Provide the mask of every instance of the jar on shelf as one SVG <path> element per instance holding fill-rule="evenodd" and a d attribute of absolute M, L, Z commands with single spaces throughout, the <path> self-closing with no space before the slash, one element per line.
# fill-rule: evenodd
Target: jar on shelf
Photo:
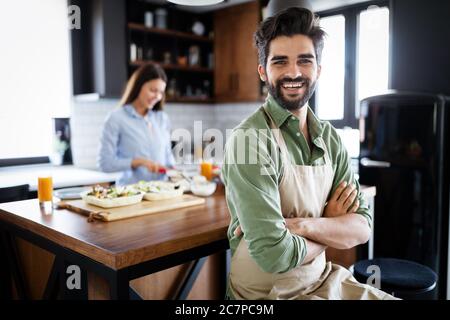
<path fill-rule="evenodd" d="M 176 81 L 174 78 L 170 80 L 167 90 L 167 95 L 169 98 L 173 98 L 176 97 L 177 91 L 176 85 Z"/>
<path fill-rule="evenodd" d="M 130 46 L 130 61 L 132 62 L 137 60 L 137 45 L 135 43 L 131 43 Z"/>
<path fill-rule="evenodd" d="M 150 11 L 146 11 L 144 17 L 144 22 L 145 26 L 149 28 L 153 27 L 153 13 Z"/>
<path fill-rule="evenodd" d="M 163 58 L 163 63 L 166 64 L 171 64 L 171 58 L 172 60 L 171 53 L 167 51 L 165 53 L 164 51 Z"/>
<path fill-rule="evenodd" d="M 162 8 L 160 8 L 155 11 L 156 21 L 156 26 L 157 28 L 166 29 L 167 27 L 167 10 Z"/>
<path fill-rule="evenodd" d="M 200 63 L 200 50 L 199 46 L 191 46 L 189 49 L 189 65 L 194 66 L 198 66 Z"/>

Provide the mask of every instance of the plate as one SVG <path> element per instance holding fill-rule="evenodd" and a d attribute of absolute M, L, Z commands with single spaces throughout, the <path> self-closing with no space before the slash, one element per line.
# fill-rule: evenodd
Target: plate
<path fill-rule="evenodd" d="M 104 199 L 100 199 L 94 196 L 87 195 L 88 191 L 81 193 L 81 197 L 86 203 L 105 208 L 111 208 L 125 206 L 135 204 L 141 202 L 145 193 L 140 193 L 136 195 L 131 196 L 127 196 L 110 199 L 106 198 Z"/>
<path fill-rule="evenodd" d="M 57 197 L 62 200 L 69 200 L 80 199 L 81 197 L 80 193 L 87 191 L 91 189 L 90 187 L 70 187 L 72 188 L 67 188 L 59 189 L 54 191 L 54 196 Z"/>

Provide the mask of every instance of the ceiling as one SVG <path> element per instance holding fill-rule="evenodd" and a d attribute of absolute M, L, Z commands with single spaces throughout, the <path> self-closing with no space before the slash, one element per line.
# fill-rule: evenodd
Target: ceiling
<path fill-rule="evenodd" d="M 312 6 L 314 11 L 317 12 L 336 8 L 354 4 L 368 2 L 368 0 L 309 0 Z M 184 6 L 176 5 L 177 8 L 184 10 L 198 13 L 211 11 L 220 9 L 242 3 L 254 1 L 256 0 L 225 0 L 224 2 L 216 5 L 196 7 L 197 6 Z M 142 0 L 152 3 L 156 3 L 163 4 L 169 2 L 165 0 Z"/>

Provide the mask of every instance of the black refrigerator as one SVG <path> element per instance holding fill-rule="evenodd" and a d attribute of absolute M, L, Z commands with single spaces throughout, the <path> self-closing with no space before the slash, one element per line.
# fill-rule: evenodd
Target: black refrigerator
<path fill-rule="evenodd" d="M 438 282 L 435 292 L 435 298 L 444 299 L 448 297 L 448 285 L 449 261 L 448 257 L 449 241 L 449 154 L 450 140 L 448 127 L 450 123 L 450 98 L 440 95 L 391 91 L 385 94 L 362 99 L 360 113 L 360 144 L 359 177 L 361 184 L 376 186 L 374 225 L 374 258 L 389 257 L 411 260 L 429 266 L 438 274 Z"/>

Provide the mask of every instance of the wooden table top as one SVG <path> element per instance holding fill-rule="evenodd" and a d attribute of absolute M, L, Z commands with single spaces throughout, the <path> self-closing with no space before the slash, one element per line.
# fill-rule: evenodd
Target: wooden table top
<path fill-rule="evenodd" d="M 41 213 L 37 199 L 13 202 L 0 204 L 0 219 L 29 230 L 54 242 L 106 265 L 114 269 L 119 269 L 139 263 L 185 250 L 226 238 L 226 233 L 230 220 L 229 212 L 226 203 L 223 188 L 219 188 L 213 196 L 206 198 L 206 204 L 112 222 L 104 222 L 96 221 L 89 224 L 85 216 L 65 210 L 54 210 L 53 214 L 47 215 Z"/>

